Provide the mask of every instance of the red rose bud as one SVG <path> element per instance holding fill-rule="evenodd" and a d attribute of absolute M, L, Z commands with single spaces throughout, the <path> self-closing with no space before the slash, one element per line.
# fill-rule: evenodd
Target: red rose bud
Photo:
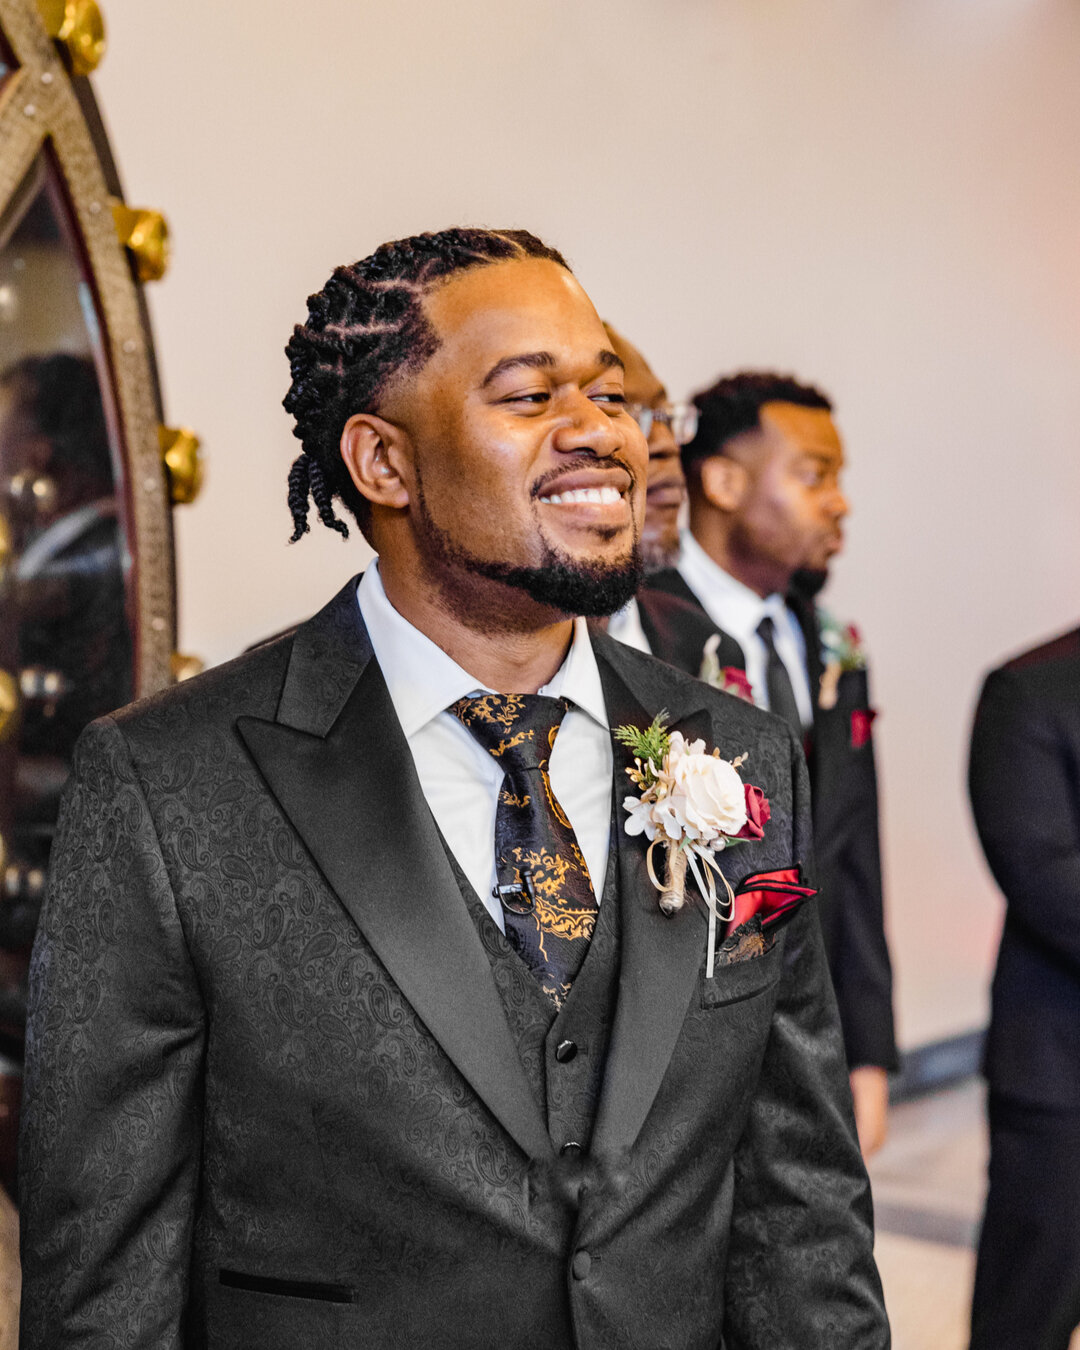
<path fill-rule="evenodd" d="M 749 840 L 761 840 L 764 836 L 764 828 L 771 816 L 771 809 L 769 801 L 760 788 L 747 784 L 745 788 L 745 800 L 747 821 L 736 837 Z"/>
<path fill-rule="evenodd" d="M 852 748 L 858 750 L 867 745 L 871 741 L 872 726 L 877 714 L 875 710 L 869 709 L 854 709 L 851 714 L 851 742 Z"/>
<path fill-rule="evenodd" d="M 723 685 L 724 691 L 752 703 L 754 699 L 752 687 L 744 670 L 734 666 L 727 666 L 722 669 Z"/>

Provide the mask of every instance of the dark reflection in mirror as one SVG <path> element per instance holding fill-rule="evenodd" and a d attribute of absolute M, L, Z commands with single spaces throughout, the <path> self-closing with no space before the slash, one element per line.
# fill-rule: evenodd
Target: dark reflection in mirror
<path fill-rule="evenodd" d="M 121 462 L 111 430 L 111 406 L 95 308 L 55 169 L 44 153 L 0 219 L 0 686 L 0 719 L 5 688 L 16 709 L 0 732 L 0 830 L 7 854 L 0 863 L 0 1060 L 21 1058 L 27 954 L 39 911 L 58 802 L 76 737 L 88 721 L 132 699 L 133 656 L 126 604 L 126 582 L 130 564 L 119 519 L 116 466 Z"/>
<path fill-rule="evenodd" d="M 15 59 L 6 42 L 0 36 L 0 84 L 1 86 L 9 74 L 15 69 L 16 65 Z"/>

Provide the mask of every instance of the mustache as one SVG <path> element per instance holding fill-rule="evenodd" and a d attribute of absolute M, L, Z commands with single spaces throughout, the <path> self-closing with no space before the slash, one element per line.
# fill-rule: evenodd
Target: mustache
<path fill-rule="evenodd" d="M 531 498 L 536 499 L 545 493 L 550 486 L 568 474 L 581 470 L 607 472 L 622 471 L 630 478 L 632 487 L 639 486 L 629 465 L 615 453 L 601 460 L 588 453 L 569 458 L 561 463 L 557 469 L 552 470 L 545 474 L 533 484 L 530 490 Z"/>

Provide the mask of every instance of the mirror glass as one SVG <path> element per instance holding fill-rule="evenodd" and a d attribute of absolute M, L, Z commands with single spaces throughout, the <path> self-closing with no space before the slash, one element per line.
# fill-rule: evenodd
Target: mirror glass
<path fill-rule="evenodd" d="M 25 1000 L 25 958 L 37 918 L 60 790 L 65 780 L 75 739 L 88 721 L 131 700 L 133 656 L 127 597 L 130 562 L 122 529 L 117 425 L 93 292 L 58 171 L 46 147 L 0 217 L 0 682 L 18 710 L 8 715 L 0 751 L 0 828 L 6 848 L 0 887 L 0 1052 L 20 1044 Z"/>

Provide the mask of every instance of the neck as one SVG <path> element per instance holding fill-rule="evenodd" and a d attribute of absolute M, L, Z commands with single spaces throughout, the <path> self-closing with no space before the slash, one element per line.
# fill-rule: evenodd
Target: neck
<path fill-rule="evenodd" d="M 467 588 L 461 588 L 462 603 L 456 603 L 459 591 L 445 574 L 436 581 L 418 570 L 393 568 L 380 557 L 380 575 L 386 595 L 395 609 L 480 683 L 499 693 L 535 693 L 552 679 L 564 661 L 573 638 L 573 619 L 532 603 L 524 593 L 478 577 L 469 578 Z"/>
<path fill-rule="evenodd" d="M 727 527 L 726 522 L 692 515 L 690 524 L 693 537 L 712 561 L 745 586 L 763 598 L 776 593 L 785 594 L 792 575 L 777 568 L 775 563 L 761 558 L 740 545 L 736 532 Z"/>

